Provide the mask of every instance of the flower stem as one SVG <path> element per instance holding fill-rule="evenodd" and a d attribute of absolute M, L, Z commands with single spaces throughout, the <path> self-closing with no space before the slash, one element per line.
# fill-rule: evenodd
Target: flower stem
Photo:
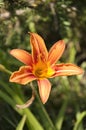
<path fill-rule="evenodd" d="M 5 65 L 0 64 L 0 71 L 4 72 L 8 74 L 12 74 L 13 73 L 4 66 Z"/>
<path fill-rule="evenodd" d="M 43 120 L 43 121 L 46 126 L 45 127 L 47 128 L 45 129 L 53 130 L 57 130 L 51 120 L 49 116 L 44 107 L 44 106 L 41 101 L 38 94 L 36 89 L 33 85 L 31 81 L 30 85 L 33 91 L 34 91 L 38 101 L 40 108 L 41 112 L 41 116 Z"/>

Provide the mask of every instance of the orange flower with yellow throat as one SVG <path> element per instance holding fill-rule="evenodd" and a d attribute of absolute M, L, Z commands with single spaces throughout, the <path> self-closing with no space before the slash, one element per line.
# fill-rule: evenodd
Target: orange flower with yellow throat
<path fill-rule="evenodd" d="M 25 66 L 19 67 L 21 68 L 17 71 L 13 72 L 10 78 L 10 82 L 13 82 L 25 85 L 26 84 L 34 80 L 37 80 L 39 91 L 40 97 L 44 105 L 48 99 L 51 89 L 51 84 L 48 79 L 48 78 L 52 78 L 58 76 L 66 76 L 82 74 L 83 72 L 83 70 L 79 67 L 71 63 L 67 63 L 57 64 L 55 63 L 59 60 L 63 53 L 65 48 L 65 44 L 63 40 L 61 40 L 57 42 L 53 45 L 49 51 L 49 53 L 46 47 L 43 39 L 42 38 L 42 37 L 35 33 L 30 33 L 30 42 L 32 50 L 32 54 L 29 53 L 24 50 L 18 49 L 14 49 L 10 51 L 10 54 L 25 64 Z"/>

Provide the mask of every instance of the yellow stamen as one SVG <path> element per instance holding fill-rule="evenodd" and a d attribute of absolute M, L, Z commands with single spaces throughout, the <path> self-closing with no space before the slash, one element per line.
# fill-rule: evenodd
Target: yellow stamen
<path fill-rule="evenodd" d="M 36 77 L 41 78 L 48 78 L 54 74 L 54 70 L 50 67 L 49 63 L 44 62 L 42 61 L 38 61 L 37 64 L 33 65 L 33 73 Z"/>

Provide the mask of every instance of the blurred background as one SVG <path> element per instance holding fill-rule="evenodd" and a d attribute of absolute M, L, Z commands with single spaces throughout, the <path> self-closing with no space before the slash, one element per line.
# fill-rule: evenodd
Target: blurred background
<path fill-rule="evenodd" d="M 46 45 L 48 49 L 57 41 L 61 39 L 64 39 L 66 46 L 65 51 L 59 62 L 66 62 L 64 63 L 70 62 L 75 64 L 81 67 L 84 71 L 83 75 L 67 77 L 58 77 L 51 80 L 52 86 L 52 90 L 48 101 L 44 106 L 49 116 L 57 130 L 86 130 L 86 0 L 29 0 L 0 0 L 0 130 L 31 130 L 31 128 L 25 123 L 22 129 L 19 129 L 18 124 L 21 119 L 21 112 L 18 113 L 15 108 L 15 104 L 19 100 L 15 99 L 15 95 L 19 96 L 25 102 L 31 95 L 31 91 L 30 87 L 26 86 L 22 86 L 11 83 L 9 83 L 9 72 L 5 73 L 5 66 L 8 70 L 13 71 L 18 70 L 19 66 L 24 65 L 18 61 L 9 54 L 9 51 L 14 48 L 18 48 L 27 50 L 27 51 L 31 52 L 29 41 L 30 35 L 29 37 L 28 32 L 36 32 L 44 38 Z M 40 123 L 44 130 L 52 130 L 46 124 L 43 116 L 39 104 L 36 99 L 30 107 L 30 110 L 33 114 L 38 122 Z M 33 86 L 38 86 L 35 82 Z M 16 93 L 11 93 L 14 91 Z M 36 130 L 41 130 L 40 128 Z M 23 93 L 23 98 L 22 96 Z"/>

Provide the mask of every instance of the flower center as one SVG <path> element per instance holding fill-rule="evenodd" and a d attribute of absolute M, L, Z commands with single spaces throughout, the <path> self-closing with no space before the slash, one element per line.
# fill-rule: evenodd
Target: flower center
<path fill-rule="evenodd" d="M 39 61 L 37 64 L 33 65 L 33 73 L 36 77 L 41 78 L 48 78 L 54 74 L 54 70 L 49 66 L 49 63 L 46 63 L 42 61 Z"/>

